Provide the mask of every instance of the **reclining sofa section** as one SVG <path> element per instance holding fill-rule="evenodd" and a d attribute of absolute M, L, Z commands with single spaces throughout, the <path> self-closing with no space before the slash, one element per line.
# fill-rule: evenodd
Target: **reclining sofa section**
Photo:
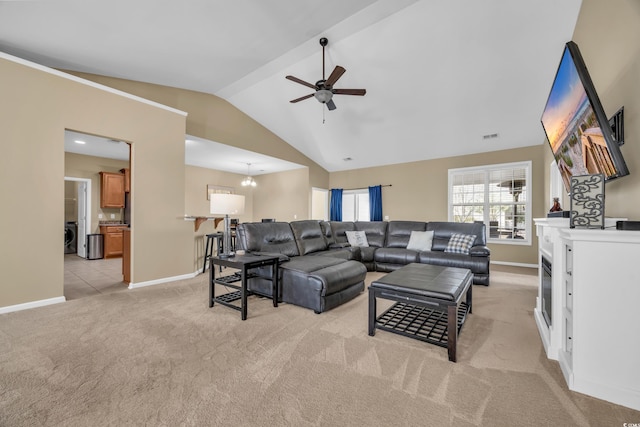
<path fill-rule="evenodd" d="M 474 275 L 473 284 L 489 285 L 489 271 L 490 251 L 486 246 L 485 225 L 479 223 L 425 222 L 413 221 L 349 222 L 320 222 L 313 219 L 292 222 L 244 223 L 237 226 L 237 247 L 250 252 L 275 253 L 281 256 L 280 273 L 281 301 L 312 309 L 317 313 L 331 309 L 353 298 L 364 290 L 364 281 L 367 271 L 392 271 L 410 263 L 424 263 L 470 269 Z M 407 249 L 413 231 L 433 231 L 433 241 L 430 250 L 419 251 Z M 471 235 L 476 237 L 467 253 L 453 253 L 445 251 L 453 234 Z M 263 279 L 270 269 L 258 271 L 258 276 L 249 280 L 249 289 L 265 295 L 271 295 L 271 282 Z M 364 231 L 368 246 L 354 247 L 348 244 L 347 231 Z"/>

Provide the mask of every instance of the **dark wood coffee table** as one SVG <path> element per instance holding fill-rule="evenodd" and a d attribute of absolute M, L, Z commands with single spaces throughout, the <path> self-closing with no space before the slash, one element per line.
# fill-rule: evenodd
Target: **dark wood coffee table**
<path fill-rule="evenodd" d="M 369 305 L 368 332 L 371 337 L 375 334 L 375 329 L 380 329 L 416 339 L 447 348 L 449 361 L 456 362 L 457 338 L 468 314 L 472 312 L 472 281 L 473 275 L 469 269 L 446 267 L 424 264 L 412 263 L 373 281 L 369 287 Z M 377 316 L 376 298 L 398 301 L 382 314 Z"/>

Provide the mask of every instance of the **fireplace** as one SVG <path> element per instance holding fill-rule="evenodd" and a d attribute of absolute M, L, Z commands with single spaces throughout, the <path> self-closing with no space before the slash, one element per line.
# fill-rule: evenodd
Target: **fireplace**
<path fill-rule="evenodd" d="M 542 308 L 542 313 L 546 323 L 549 328 L 552 324 L 552 261 L 543 255 L 541 257 L 541 268 Z"/>

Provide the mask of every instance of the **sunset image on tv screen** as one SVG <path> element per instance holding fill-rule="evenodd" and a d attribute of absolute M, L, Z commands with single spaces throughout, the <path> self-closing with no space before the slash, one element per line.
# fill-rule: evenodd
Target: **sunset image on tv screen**
<path fill-rule="evenodd" d="M 572 58 L 569 50 L 565 49 L 557 74 L 542 117 L 542 122 L 564 182 L 566 188 L 570 188 L 569 181 L 571 176 L 602 173 L 607 177 L 614 176 L 616 172 L 606 143 L 590 102 Z"/>

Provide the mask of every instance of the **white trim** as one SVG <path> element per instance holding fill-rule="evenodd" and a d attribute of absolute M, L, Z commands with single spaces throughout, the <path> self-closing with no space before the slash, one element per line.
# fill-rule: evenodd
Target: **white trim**
<path fill-rule="evenodd" d="M 0 307 L 0 314 L 2 314 L 29 309 L 36 308 L 59 303 L 65 302 L 66 300 L 64 296 L 60 296 L 62 297 L 58 297 L 41 300 L 33 301 L 29 302 L 10 306 Z"/>
<path fill-rule="evenodd" d="M 533 268 L 538 269 L 538 264 L 518 263 L 502 261 L 490 261 L 490 264 L 499 265 L 511 266 L 516 267 Z"/>
<path fill-rule="evenodd" d="M 162 109 L 187 117 L 188 113 L 135 95 L 130 94 L 101 84 L 91 81 L 54 69 L 17 57 L 5 53 L 0 50 L 0 59 L 5 59 L 9 61 L 41 71 L 69 80 L 107 92 Z"/>
<path fill-rule="evenodd" d="M 160 284 L 167 283 L 175 281 L 191 279 L 197 276 L 197 273 L 191 273 L 182 275 L 170 277 L 143 282 L 137 283 L 130 282 L 128 289 L 134 289 Z"/>
<path fill-rule="evenodd" d="M 64 179 L 66 181 L 79 182 L 84 182 L 86 185 L 86 196 L 85 200 L 86 204 L 86 211 L 85 236 L 81 236 L 83 240 L 81 241 L 77 238 L 80 236 L 76 236 L 77 244 L 86 244 L 86 234 L 91 234 L 86 231 L 92 230 L 91 204 L 92 194 L 92 180 L 89 178 L 82 178 L 69 176 L 65 176 Z M 85 257 L 81 257 L 85 259 L 87 258 L 87 249 L 85 246 Z"/>
<path fill-rule="evenodd" d="M 485 184 L 485 198 L 484 203 L 485 221 L 488 220 L 487 214 L 491 205 L 486 197 L 487 185 L 489 181 L 489 171 L 504 169 L 512 169 L 521 168 L 525 169 L 527 188 L 527 198 L 524 203 L 527 220 L 525 224 L 525 229 L 526 239 L 504 239 L 492 238 L 487 235 L 486 239 L 487 243 L 496 244 L 531 246 L 533 241 L 532 234 L 532 227 L 533 219 L 531 211 L 532 207 L 533 181 L 532 183 L 532 161 L 524 161 L 496 164 L 457 168 L 448 169 L 448 199 L 447 204 L 448 214 L 448 221 L 453 221 L 452 184 L 452 179 L 455 174 L 464 173 L 472 173 L 477 170 L 484 174 Z"/>

